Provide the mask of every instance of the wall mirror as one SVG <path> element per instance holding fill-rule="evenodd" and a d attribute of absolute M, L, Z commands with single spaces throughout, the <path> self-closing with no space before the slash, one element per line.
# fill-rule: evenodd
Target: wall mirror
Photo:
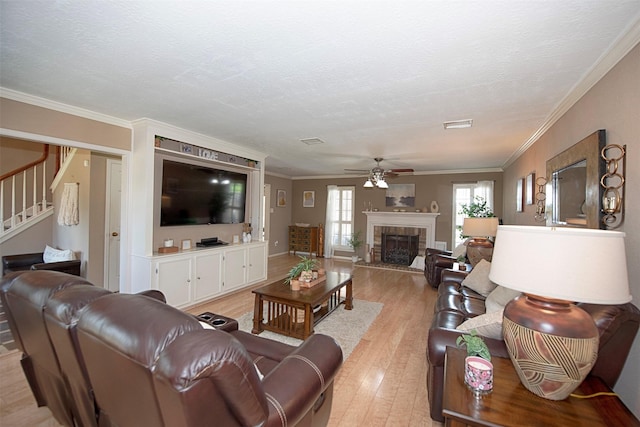
<path fill-rule="evenodd" d="M 606 143 L 606 130 L 598 130 L 556 156 L 548 160 L 546 164 L 547 181 L 550 188 L 550 195 L 547 199 L 548 203 L 547 210 L 550 214 L 547 221 L 547 225 L 554 226 L 567 226 L 589 228 L 603 228 L 601 204 L 603 190 L 600 184 L 600 178 L 605 172 L 605 163 L 599 154 Z"/>

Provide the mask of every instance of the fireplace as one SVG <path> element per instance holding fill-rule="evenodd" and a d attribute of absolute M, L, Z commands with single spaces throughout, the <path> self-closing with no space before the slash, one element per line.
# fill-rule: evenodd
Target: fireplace
<path fill-rule="evenodd" d="M 383 263 L 406 265 L 410 265 L 419 252 L 419 234 L 411 235 L 407 235 L 391 233 L 382 233 L 381 246 L 381 259 Z"/>
<path fill-rule="evenodd" d="M 401 236 L 417 236 L 410 239 L 417 240 L 417 253 L 415 253 L 416 249 L 412 249 L 409 260 L 405 265 L 410 265 L 416 255 L 423 254 L 427 247 L 435 247 L 435 235 L 436 219 L 439 213 L 389 212 L 375 212 L 368 211 L 363 212 L 367 217 L 367 228 L 366 241 L 368 249 L 373 249 L 373 259 L 376 261 L 382 261 L 382 234 Z"/>

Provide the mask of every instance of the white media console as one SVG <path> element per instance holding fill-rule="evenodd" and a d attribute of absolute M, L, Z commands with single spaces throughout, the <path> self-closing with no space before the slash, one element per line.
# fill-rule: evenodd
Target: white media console
<path fill-rule="evenodd" d="M 139 292 L 150 288 L 162 291 L 170 305 L 180 308 L 185 308 L 267 279 L 267 242 L 255 241 L 250 243 L 231 244 L 224 246 L 200 247 L 187 251 L 169 254 L 155 254 L 151 256 L 133 256 L 132 265 L 133 275 L 132 292 Z"/>

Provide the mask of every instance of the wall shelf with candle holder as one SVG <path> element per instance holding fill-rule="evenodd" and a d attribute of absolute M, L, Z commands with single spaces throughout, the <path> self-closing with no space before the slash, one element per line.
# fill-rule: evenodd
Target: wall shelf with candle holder
<path fill-rule="evenodd" d="M 626 145 L 622 146 L 617 144 L 610 144 L 601 149 L 601 156 L 606 164 L 606 172 L 601 176 L 600 184 L 604 189 L 604 193 L 602 197 L 602 211 L 604 215 L 602 219 L 604 226 L 608 229 L 614 229 L 619 227 L 624 221 L 624 188 L 626 169 Z M 622 162 L 622 171 L 618 168 Z"/>

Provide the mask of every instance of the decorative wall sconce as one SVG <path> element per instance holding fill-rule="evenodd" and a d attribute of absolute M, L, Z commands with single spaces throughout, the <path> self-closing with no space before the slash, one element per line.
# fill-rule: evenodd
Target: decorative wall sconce
<path fill-rule="evenodd" d="M 626 168 L 626 145 L 622 146 L 617 144 L 610 144 L 601 149 L 601 156 L 604 160 L 606 164 L 606 172 L 601 178 L 600 183 L 604 190 L 602 201 L 602 211 L 604 214 L 602 221 L 607 229 L 614 229 L 618 227 L 623 223 L 624 217 L 624 187 Z M 619 171 L 619 162 L 622 161 L 622 172 Z"/>
<path fill-rule="evenodd" d="M 545 177 L 539 177 L 536 179 L 537 191 L 535 195 L 536 205 L 536 213 L 534 217 L 535 221 L 540 222 L 546 222 L 546 210 L 545 212 L 546 197 L 545 188 L 547 181 Z"/>

